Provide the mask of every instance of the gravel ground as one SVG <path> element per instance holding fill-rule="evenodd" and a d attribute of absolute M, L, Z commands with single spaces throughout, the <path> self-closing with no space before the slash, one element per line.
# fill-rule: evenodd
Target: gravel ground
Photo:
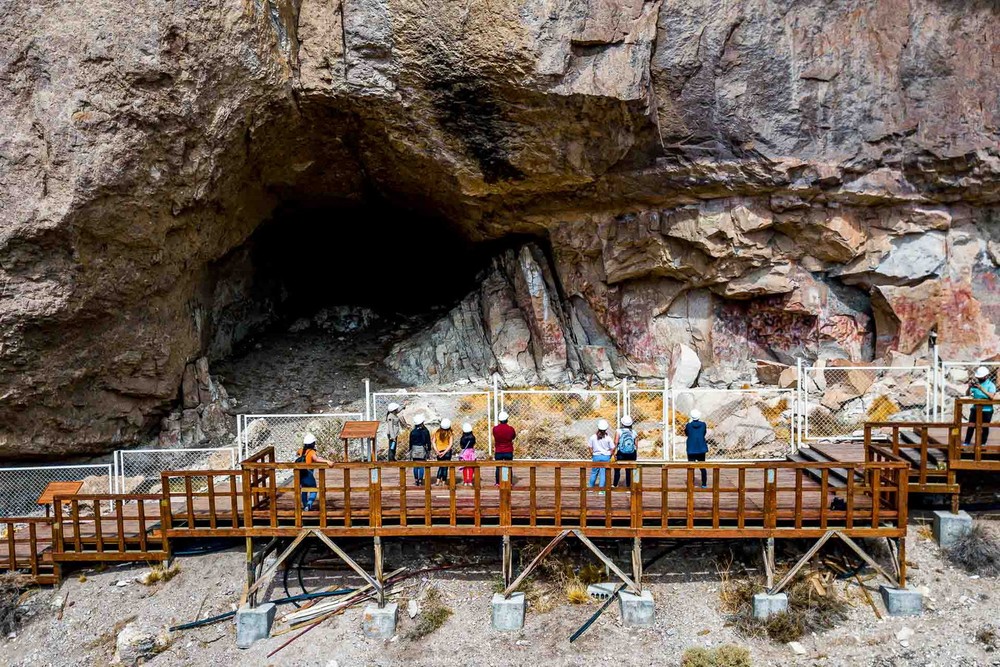
<path fill-rule="evenodd" d="M 729 560 L 730 549 L 737 549 L 733 575 L 756 565 L 753 557 L 741 558 L 756 549 L 756 544 L 692 543 L 669 554 L 645 573 L 658 607 L 655 627 L 641 630 L 622 629 L 614 606 L 579 640 L 571 645 L 567 639 L 597 607 L 564 605 L 545 613 L 529 610 L 524 631 L 506 636 L 491 631 L 489 601 L 498 576 L 497 547 L 488 542 L 426 542 L 408 546 L 392 569 L 404 563 L 415 569 L 444 561 L 466 561 L 471 553 L 481 554 L 475 567 L 426 574 L 410 580 L 400 595 L 419 598 L 424 587 L 435 584 L 454 613 L 433 635 L 414 641 L 405 636 L 414 623 L 402 612 L 398 636 L 387 642 L 364 639 L 360 631 L 361 607 L 328 621 L 271 658 L 266 656 L 293 635 L 269 639 L 244 652 L 235 647 L 235 630 L 231 622 L 174 634 L 170 648 L 150 660 L 149 665 L 226 664 L 251 665 L 522 665 L 541 661 L 553 665 L 678 665 L 686 647 L 736 643 L 749 647 L 755 665 L 1000 665 L 1000 656 L 976 637 L 980 630 L 1000 625 L 1000 601 L 995 581 L 972 577 L 945 564 L 936 546 L 913 527 L 908 540 L 911 584 L 928 588 L 927 611 L 920 617 L 877 620 L 855 585 L 839 583 L 852 606 L 848 620 L 833 630 L 801 640 L 807 654 L 795 655 L 789 646 L 741 638 L 727 625 L 719 604 L 718 564 Z M 16 637 L 6 639 L 0 652 L 0 665 L 102 665 L 113 661 L 115 626 L 134 616 L 138 622 L 158 627 L 228 611 L 240 596 L 243 552 L 235 548 L 220 553 L 177 559 L 182 571 L 170 582 L 146 586 L 135 581 L 147 568 L 134 566 L 111 567 L 102 572 L 83 570 L 70 574 L 60 588 L 40 590 L 27 602 L 32 615 Z M 344 572 L 310 571 L 309 577 L 357 585 Z M 898 640 L 904 627 L 914 632 L 907 641 Z M 66 599 L 63 620 L 57 620 L 58 605 Z M 657 545 L 647 545 L 647 557 L 658 552 Z M 280 586 L 270 592 L 271 598 L 283 596 Z"/>

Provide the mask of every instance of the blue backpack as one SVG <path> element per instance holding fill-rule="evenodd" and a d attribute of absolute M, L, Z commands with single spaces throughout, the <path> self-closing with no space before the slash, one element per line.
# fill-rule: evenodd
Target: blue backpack
<path fill-rule="evenodd" d="M 619 452 L 625 454 L 630 454 L 635 453 L 636 449 L 634 432 L 630 429 L 623 429 L 620 434 L 619 438 L 618 449 Z"/>

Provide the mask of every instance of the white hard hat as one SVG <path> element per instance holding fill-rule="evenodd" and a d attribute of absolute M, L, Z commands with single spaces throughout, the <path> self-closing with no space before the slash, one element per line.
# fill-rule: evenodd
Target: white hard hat
<path fill-rule="evenodd" d="M 691 420 L 700 420 L 702 416 L 702 414 L 700 410 L 696 409 L 692 409 L 690 412 L 690 416 Z"/>
<path fill-rule="evenodd" d="M 989 372 L 988 368 L 984 366 L 981 366 L 976 369 L 975 374 L 976 379 L 984 379 L 989 376 Z"/>
<path fill-rule="evenodd" d="M 625 427 L 630 427 L 633 423 L 633 419 L 629 416 L 627 415 L 621 418 L 621 425 Z"/>
<path fill-rule="evenodd" d="M 315 444 L 316 440 L 315 436 L 311 433 L 306 433 L 303 438 L 303 444 L 308 445 Z"/>
<path fill-rule="evenodd" d="M 471 433 L 473 429 L 472 424 L 467 422 L 462 424 L 462 429 L 463 433 Z"/>
<path fill-rule="evenodd" d="M 414 423 L 415 425 L 419 425 L 423 424 L 425 420 L 425 416 L 421 413 L 422 414 L 417 414 L 414 418 Z"/>
<path fill-rule="evenodd" d="M 509 414 L 505 411 L 502 411 L 497 414 L 498 421 L 502 422 L 506 422 L 509 418 Z"/>
<path fill-rule="evenodd" d="M 446 418 L 442 420 L 441 419 L 440 426 L 442 429 L 450 429 L 451 427 L 451 420 Z"/>
<path fill-rule="evenodd" d="M 597 429 L 601 431 L 607 431 L 609 427 L 608 421 L 604 419 L 600 419 L 597 424 Z"/>
<path fill-rule="evenodd" d="M 387 406 L 387 412 L 391 413 L 397 411 L 400 407 L 397 403 L 393 402 Z"/>

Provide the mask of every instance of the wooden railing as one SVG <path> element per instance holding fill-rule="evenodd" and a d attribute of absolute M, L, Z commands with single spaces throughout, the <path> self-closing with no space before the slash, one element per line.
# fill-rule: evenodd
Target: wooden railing
<path fill-rule="evenodd" d="M 991 406 L 995 415 L 1000 409 L 1000 400 L 979 400 L 968 398 L 956 398 L 954 408 L 954 421 L 949 450 L 949 458 L 951 467 L 958 469 L 1000 470 L 1000 439 L 995 434 L 991 445 L 988 438 L 989 432 L 1000 435 L 1000 424 L 993 424 L 983 421 L 983 407 Z M 971 435 L 970 444 L 965 444 L 965 439 Z M 967 409 L 970 413 L 968 418 L 964 417 Z"/>
<path fill-rule="evenodd" d="M 244 463 L 243 522 L 251 535 L 293 534 L 305 527 L 318 527 L 331 534 L 380 535 L 440 534 L 445 535 L 512 534 L 547 536 L 571 527 L 609 536 L 659 536 L 754 537 L 780 534 L 787 537 L 820 535 L 829 529 L 840 529 L 862 535 L 898 537 L 905 531 L 908 465 L 886 450 L 874 448 L 870 462 L 767 462 L 745 463 L 593 464 L 588 461 L 516 461 L 501 465 L 500 485 L 494 485 L 496 462 L 337 464 L 327 468 L 291 463 Z M 429 482 L 440 467 L 447 471 L 445 486 L 413 485 L 413 469 L 422 467 Z M 606 467 L 608 480 L 598 489 L 587 489 L 591 469 Z M 614 469 L 633 472 L 631 485 L 614 488 L 609 481 Z M 298 470 L 316 470 L 317 487 L 302 487 Z M 315 510 L 304 509 L 302 493 L 318 493 Z M 832 471 L 849 470 L 843 488 L 832 484 Z M 462 486 L 460 467 L 473 469 L 472 486 Z M 701 468 L 707 470 L 708 486 L 698 487 Z M 819 483 L 811 478 L 818 471 Z"/>
<path fill-rule="evenodd" d="M 147 561 L 164 560 L 169 556 L 160 519 L 161 496 L 149 494 L 77 494 L 71 496 L 55 498 L 53 502 L 53 560 L 58 561 Z"/>
<path fill-rule="evenodd" d="M 241 506 L 245 499 L 245 480 L 252 479 L 245 471 L 193 470 L 179 471 L 164 471 L 161 476 L 162 497 L 161 504 L 162 523 L 168 537 L 176 535 L 178 531 L 185 532 L 198 529 L 206 529 L 216 536 L 243 536 L 240 520 Z M 267 481 L 264 476 L 252 477 L 260 482 Z"/>
<path fill-rule="evenodd" d="M 59 579 L 58 566 L 45 553 L 52 546 L 51 519 L 42 517 L 5 517 L 0 522 L 0 572 L 28 572 L 37 584 L 56 584 Z"/>
<path fill-rule="evenodd" d="M 909 491 L 918 493 L 959 494 L 955 471 L 948 464 L 950 444 L 953 438 L 953 425 L 933 422 L 870 422 L 865 425 L 864 438 L 866 461 L 872 460 L 868 453 L 879 445 L 879 434 L 885 437 L 884 448 L 896 457 L 909 465 Z M 904 438 L 905 433 L 910 435 L 911 442 Z"/>

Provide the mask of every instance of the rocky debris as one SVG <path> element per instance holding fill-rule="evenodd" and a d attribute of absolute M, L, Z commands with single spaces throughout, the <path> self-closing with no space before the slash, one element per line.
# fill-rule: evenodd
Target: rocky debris
<path fill-rule="evenodd" d="M 180 411 L 174 411 L 162 420 L 158 441 L 159 447 L 166 449 L 183 449 L 207 445 L 230 446 L 235 436 L 233 407 L 225 388 L 211 376 L 207 359 L 203 357 L 186 366 L 182 388 L 182 404 L 187 407 Z"/>
<path fill-rule="evenodd" d="M 115 643 L 115 663 L 129 667 L 134 667 L 139 664 L 147 661 L 170 646 L 172 639 L 169 632 L 164 628 L 159 628 L 136 622 L 128 623 L 118 634 Z"/>

